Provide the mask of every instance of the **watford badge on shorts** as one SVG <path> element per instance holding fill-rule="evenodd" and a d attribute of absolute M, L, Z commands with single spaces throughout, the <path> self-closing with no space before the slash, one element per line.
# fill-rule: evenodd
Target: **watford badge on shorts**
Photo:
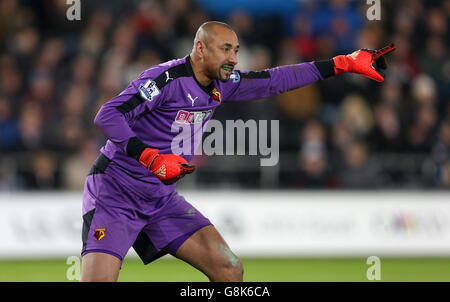
<path fill-rule="evenodd" d="M 105 230 L 107 229 L 103 228 L 96 228 L 94 234 L 94 236 L 98 242 L 100 240 L 104 237 L 105 237 Z"/>

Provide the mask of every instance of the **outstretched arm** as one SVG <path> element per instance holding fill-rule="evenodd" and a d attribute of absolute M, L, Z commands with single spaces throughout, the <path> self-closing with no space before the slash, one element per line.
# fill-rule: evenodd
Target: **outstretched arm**
<path fill-rule="evenodd" d="M 265 98 L 285 92 L 293 89 L 302 87 L 323 79 L 328 75 L 322 73 L 317 67 L 317 62 L 309 62 L 272 68 L 261 71 L 257 71 L 243 72 L 235 70 L 230 80 L 224 84 L 224 90 L 223 101 L 245 101 Z M 331 61 L 327 61 L 319 63 L 324 70 L 328 70 L 328 73 L 333 73 L 333 65 Z"/>
<path fill-rule="evenodd" d="M 384 79 L 371 64 L 375 63 L 378 68 L 385 69 L 387 66 L 385 55 L 395 50 L 395 46 L 392 44 L 379 50 L 371 50 L 363 49 L 356 51 L 349 55 L 341 55 L 325 61 L 317 61 L 277 67 L 260 71 L 252 71 L 248 72 L 234 71 L 230 80 L 224 84 L 224 101 L 244 101 L 265 98 L 291 90 L 302 87 L 335 75 L 350 72 L 359 74 L 380 82 Z"/>

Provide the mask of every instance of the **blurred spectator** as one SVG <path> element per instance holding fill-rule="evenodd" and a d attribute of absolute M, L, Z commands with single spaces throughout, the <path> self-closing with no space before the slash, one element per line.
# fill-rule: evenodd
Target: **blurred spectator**
<path fill-rule="evenodd" d="M 6 191 L 15 190 L 17 189 L 16 176 L 16 168 L 13 161 L 9 157 L 7 158 L 0 158 L 0 191 Z"/>
<path fill-rule="evenodd" d="M 417 109 L 415 115 L 415 119 L 413 123 L 407 127 L 407 139 L 405 147 L 409 151 L 426 153 L 430 152 L 431 145 L 432 139 L 432 135 L 433 126 L 436 120 L 436 113 L 433 107 L 429 105 L 420 105 Z"/>
<path fill-rule="evenodd" d="M 343 99 L 340 110 L 340 119 L 345 126 L 351 131 L 352 135 L 358 138 L 362 138 L 366 136 L 371 131 L 373 124 L 373 118 L 371 110 L 366 100 L 362 97 L 358 95 L 349 95 Z"/>
<path fill-rule="evenodd" d="M 442 165 L 448 160 L 450 160 L 450 121 L 445 119 L 440 126 L 437 139 L 432 149 L 432 155 L 433 159 L 438 165 Z"/>
<path fill-rule="evenodd" d="M 372 151 L 379 152 L 399 152 L 403 150 L 403 141 L 401 138 L 401 127 L 399 119 L 397 114 L 393 106 L 387 103 L 379 103 L 375 108 L 375 125 L 370 136 L 371 145 L 370 147 Z"/>
<path fill-rule="evenodd" d="M 346 0 L 331 0 L 329 1 L 323 2 L 321 8 L 315 11 L 315 12 L 312 16 L 314 33 L 320 35 L 324 34 L 331 35 L 337 48 L 337 53 L 345 53 L 352 52 L 355 48 L 355 43 L 354 38 L 356 34 L 361 28 L 363 16 L 357 11 L 356 7 L 350 4 L 350 1 Z"/>
<path fill-rule="evenodd" d="M 43 145 L 43 114 L 39 105 L 31 102 L 27 102 L 21 106 L 19 116 L 19 125 L 20 141 L 18 147 L 19 150 L 26 151 L 38 148 Z"/>
<path fill-rule="evenodd" d="M 229 24 L 237 34 L 240 40 L 244 41 L 250 45 L 259 44 L 254 34 L 255 30 L 253 17 L 245 11 L 241 10 L 242 11 L 238 11 L 232 12 L 229 18 Z"/>
<path fill-rule="evenodd" d="M 310 85 L 300 89 L 296 89 L 282 94 L 276 97 L 277 103 L 279 106 L 279 110 L 283 113 L 285 117 L 300 121 L 317 116 L 319 112 L 321 103 L 320 97 L 320 93 L 318 89 L 317 85 Z"/>
<path fill-rule="evenodd" d="M 162 60 L 158 52 L 154 50 L 150 49 L 144 49 L 139 52 L 136 60 L 126 68 L 126 82 L 130 82 L 138 77 L 140 73 L 141 73 L 150 66 L 156 65 L 162 62 Z"/>
<path fill-rule="evenodd" d="M 20 9 L 19 4 L 17 0 L 6 0 L 0 2 L 0 46 L 4 47 L 5 42 L 11 35 L 15 34 L 20 26 L 21 26 L 20 21 L 24 19 L 17 17 L 19 13 L 25 11 Z"/>
<path fill-rule="evenodd" d="M 72 156 L 68 157 L 62 166 L 62 179 L 64 188 L 70 190 L 82 190 L 84 186 L 84 181 L 90 170 L 94 161 L 98 155 L 100 147 L 97 140 L 93 138 L 88 138 L 83 140 L 80 145 L 76 153 Z"/>
<path fill-rule="evenodd" d="M 333 181 L 328 169 L 328 158 L 326 142 L 326 133 L 325 129 L 321 123 L 315 120 L 310 120 L 305 125 L 301 134 L 300 140 L 301 146 L 297 158 L 298 172 L 291 177 L 291 186 L 298 188 L 319 188 L 330 187 L 333 185 Z"/>
<path fill-rule="evenodd" d="M 37 51 L 39 44 L 40 36 L 38 31 L 30 26 L 23 29 L 10 39 L 8 47 L 10 51 L 13 55 L 17 57 L 17 61 L 19 65 L 21 70 L 26 71 L 30 70 L 34 53 Z"/>
<path fill-rule="evenodd" d="M 437 184 L 439 188 L 443 188 L 446 189 L 450 188 L 450 161 L 448 161 L 443 164 L 443 165 L 439 167 L 438 171 Z"/>
<path fill-rule="evenodd" d="M 313 26 L 311 20 L 308 16 L 304 15 L 300 15 L 295 20 L 295 36 L 293 39 L 293 44 L 299 57 L 306 61 L 311 61 L 317 59 L 317 50 L 318 46 L 316 37 L 312 35 Z"/>
<path fill-rule="evenodd" d="M 432 149 L 430 158 L 432 163 L 433 171 L 432 180 L 434 185 L 440 188 L 450 188 L 450 120 L 444 120 L 441 124 L 439 128 L 437 137 Z"/>
<path fill-rule="evenodd" d="M 0 66 L 2 66 L 0 73 L 0 94 L 14 99 L 19 97 L 21 93 L 21 89 L 23 89 L 23 83 L 22 74 L 19 69 L 17 65 L 16 61 L 14 57 L 10 55 L 0 55 Z"/>
<path fill-rule="evenodd" d="M 52 153 L 46 150 L 37 150 L 32 153 L 33 157 L 27 157 L 21 164 L 21 170 L 19 174 L 20 181 L 25 188 L 33 190 L 52 190 L 60 188 L 60 178 L 57 160 Z"/>
<path fill-rule="evenodd" d="M 19 131 L 16 118 L 15 118 L 13 110 L 11 103 L 8 99 L 0 97 L 0 150 L 7 151 L 13 151 L 15 148 L 19 140 Z"/>
<path fill-rule="evenodd" d="M 74 153 L 84 141 L 84 137 L 90 133 L 85 130 L 81 117 L 77 116 L 66 116 L 59 119 L 53 120 L 46 130 L 46 145 L 51 147 L 53 150 L 57 151 L 63 155 L 69 155 Z"/>
<path fill-rule="evenodd" d="M 410 42 L 406 37 L 397 35 L 397 34 L 391 38 L 392 43 L 393 43 L 397 46 L 396 51 L 392 53 L 393 60 L 389 67 L 388 73 L 386 79 L 390 81 L 395 81 L 403 84 L 407 84 L 411 82 L 414 77 L 419 73 L 419 68 L 418 64 L 416 60 L 417 50 L 412 49 L 412 46 Z"/>
<path fill-rule="evenodd" d="M 71 83 L 81 85 L 89 85 L 95 74 L 96 63 L 94 57 L 87 55 L 80 55 L 75 58 L 71 66 Z"/>
<path fill-rule="evenodd" d="M 361 49 L 361 48 L 370 49 L 377 49 L 384 46 L 384 44 L 383 46 L 384 41 L 382 41 L 383 37 L 383 34 L 381 26 L 377 23 L 369 23 L 363 28 L 361 30 L 358 35 L 356 40 L 357 44 L 358 44 L 356 48 Z"/>
<path fill-rule="evenodd" d="M 402 104 L 402 95 L 403 97 L 402 89 L 401 85 L 397 82 L 392 81 L 394 82 L 387 82 L 382 86 L 381 91 L 381 97 L 382 103 L 384 103 L 395 108 L 399 108 Z"/>
<path fill-rule="evenodd" d="M 43 114 L 47 117 L 53 113 L 54 92 L 55 85 L 50 73 L 37 71 L 31 75 L 29 86 L 29 89 L 26 93 L 26 97 L 28 101 L 39 105 Z"/>
<path fill-rule="evenodd" d="M 373 162 L 370 158 L 368 147 L 360 141 L 351 143 L 347 148 L 338 169 L 338 183 L 344 188 L 361 189 L 374 188 L 378 188 L 383 184 L 383 180 L 380 174 L 379 168 L 376 162 Z"/>
<path fill-rule="evenodd" d="M 35 64 L 35 70 L 43 72 L 55 72 L 58 65 L 62 59 L 65 51 L 63 42 L 59 39 L 55 38 L 50 38 L 44 42 L 42 49 L 38 54 Z"/>
<path fill-rule="evenodd" d="M 65 117 L 79 118 L 83 117 L 87 106 L 87 103 L 89 99 L 88 90 L 86 86 L 78 85 L 71 85 L 68 89 L 63 97 L 61 107 L 60 114 Z"/>
<path fill-rule="evenodd" d="M 338 158 L 342 157 L 346 149 L 352 144 L 355 139 L 350 130 L 348 126 L 342 122 L 338 123 L 337 123 L 333 126 L 332 133 L 331 142 L 332 146 L 331 148 L 333 152 L 337 155 Z"/>
<path fill-rule="evenodd" d="M 436 92 L 436 86 L 434 80 L 429 76 L 425 74 L 421 74 L 415 78 L 412 84 L 412 88 L 411 92 L 414 99 L 417 103 L 425 105 L 435 105 L 435 99 L 437 95 Z"/>

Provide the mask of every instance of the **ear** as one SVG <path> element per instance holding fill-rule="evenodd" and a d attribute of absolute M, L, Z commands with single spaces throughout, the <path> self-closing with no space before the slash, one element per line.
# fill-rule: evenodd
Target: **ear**
<path fill-rule="evenodd" d="M 203 41 L 199 40 L 200 41 L 196 41 L 194 46 L 195 48 L 195 50 L 200 59 L 203 59 L 206 49 L 206 45 Z"/>

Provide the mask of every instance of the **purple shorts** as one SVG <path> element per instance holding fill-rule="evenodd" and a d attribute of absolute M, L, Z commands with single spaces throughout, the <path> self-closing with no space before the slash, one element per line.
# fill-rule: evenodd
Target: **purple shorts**
<path fill-rule="evenodd" d="M 122 261 L 132 245 L 145 265 L 168 253 L 175 255 L 179 247 L 194 233 L 207 225 L 211 225 L 210 221 L 175 191 L 166 196 L 154 198 L 145 198 L 132 192 L 110 176 L 104 173 L 91 173 L 86 180 L 83 197 L 82 255 L 91 252 L 103 252 L 116 256 Z"/>

